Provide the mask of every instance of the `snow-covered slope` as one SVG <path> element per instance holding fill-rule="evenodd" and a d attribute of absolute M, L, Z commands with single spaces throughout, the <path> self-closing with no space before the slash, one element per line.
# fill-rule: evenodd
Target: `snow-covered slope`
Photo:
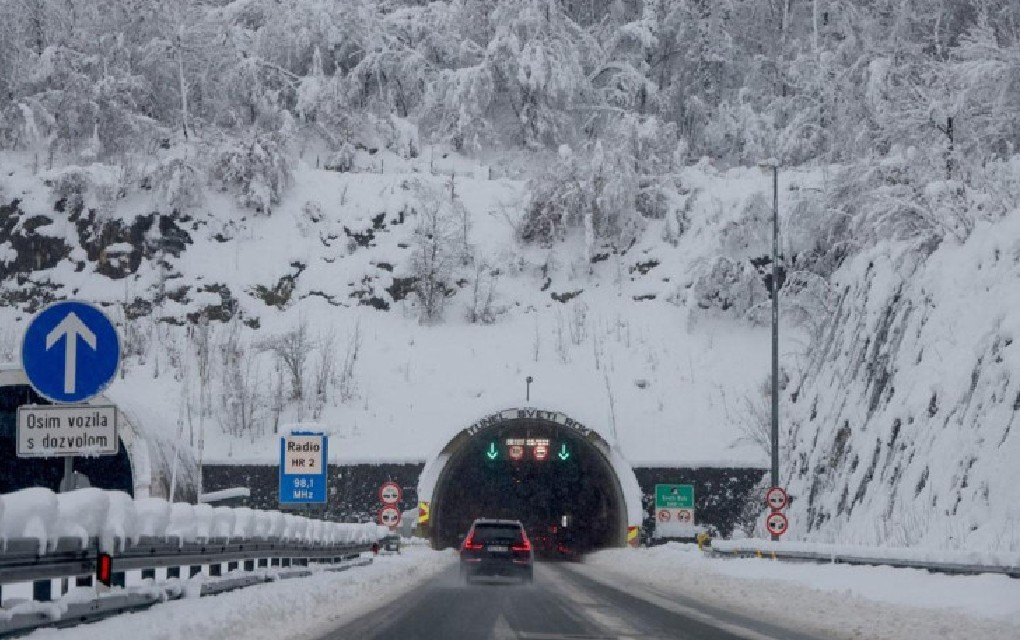
<path fill-rule="evenodd" d="M 404 159 L 384 150 L 376 154 L 358 153 L 352 173 L 318 170 L 311 154 L 295 168 L 293 185 L 269 216 L 238 210 L 231 194 L 207 189 L 202 205 L 185 215 L 137 216 L 156 207 L 144 192 L 131 192 L 84 224 L 81 213 L 54 211 L 54 197 L 21 159 L 6 155 L 0 181 L 8 218 L 0 247 L 1 347 L 13 358 L 19 333 L 40 299 L 68 296 L 100 301 L 121 324 L 130 355 L 109 394 L 146 427 L 180 435 L 208 461 L 274 461 L 276 427 L 314 421 L 331 433 L 333 461 L 426 460 L 459 430 L 495 410 L 524 405 L 562 411 L 602 433 L 633 465 L 765 465 L 768 456 L 752 435 L 762 426 L 769 356 L 766 292 L 758 273 L 769 246 L 768 177 L 747 168 L 718 172 L 706 163 L 680 171 L 681 198 L 662 219 L 647 219 L 635 243 L 623 252 L 587 245 L 581 228 L 550 246 L 522 243 L 517 232 L 528 201 L 524 179 L 494 178 L 488 167 L 451 153 Z M 791 536 L 824 541 L 1016 550 L 1020 544 L 1016 460 L 1020 446 L 1013 420 L 1019 406 L 1014 349 L 1019 218 L 1016 214 L 980 224 L 966 241 L 945 240 L 930 256 L 891 240 L 860 248 L 819 289 L 832 312 L 811 344 L 797 314 L 796 286 L 784 289 L 781 359 L 784 372 L 782 419 L 783 476 L 793 495 Z M 452 266 L 443 319 L 423 324 L 410 284 L 423 234 L 415 232 L 430 206 L 448 216 Z M 781 198 L 785 252 L 798 256 L 819 239 L 803 224 L 812 192 L 826 188 L 827 172 L 783 170 Z M 284 338 L 304 345 L 299 387 L 288 368 Z"/>
<path fill-rule="evenodd" d="M 685 170 L 685 198 L 664 219 L 649 220 L 634 245 L 621 252 L 597 248 L 588 262 L 582 230 L 549 247 L 521 244 L 515 236 L 526 198 L 524 181 L 489 178 L 489 169 L 453 155 L 412 161 L 383 152 L 358 155 L 359 170 L 343 174 L 302 164 L 285 199 L 269 216 L 239 212 L 227 193 L 208 192 L 200 209 L 154 221 L 137 242 L 110 243 L 95 263 L 86 260 L 85 239 L 67 213 L 59 213 L 37 177 L 11 160 L 5 193 L 23 199 L 12 237 L 56 237 L 67 243 L 67 256 L 45 269 L 8 276 L 2 286 L 9 300 L 46 294 L 100 301 L 123 323 L 129 358 L 109 394 L 143 423 L 205 444 L 205 460 L 275 461 L 274 425 L 304 421 L 320 422 L 332 435 L 331 454 L 337 461 L 425 459 L 457 432 L 493 410 L 525 405 L 565 412 L 617 443 L 632 464 L 764 465 L 766 453 L 743 436 L 740 418 L 746 395 L 756 395 L 768 367 L 768 330 L 741 317 L 749 308 L 768 301 L 762 282 L 746 258 L 767 253 L 768 218 L 747 220 L 769 183 L 758 171 L 740 170 L 719 174 L 707 165 Z M 421 325 L 414 297 L 405 294 L 422 210 L 430 206 L 450 210 L 455 264 L 443 320 Z M 285 362 L 273 354 L 269 342 L 301 333 L 307 344 L 300 400 Z M 129 194 L 102 218 L 128 228 L 153 206 L 143 192 Z M 17 238 L 0 245 L 8 270 L 33 245 Z M 3 308 L 4 326 L 24 327 L 32 303 Z M 47 223 L 24 232 L 36 215 L 47 215 Z M 120 271 L 108 271 L 107 256 L 122 260 Z M 792 341 L 783 348 L 796 353 L 804 344 Z M 525 376 L 534 378 L 527 401 Z M 486 321 L 469 322 L 472 309 Z"/>
<path fill-rule="evenodd" d="M 836 284 L 841 292 L 832 322 L 809 358 L 802 383 L 795 389 L 796 402 L 789 405 L 788 451 L 791 458 L 784 474 L 794 495 L 791 527 L 811 539 L 824 541 L 1020 551 L 1020 490 L 1017 461 L 1020 457 L 1020 429 L 1014 424 L 1020 407 L 1020 347 L 1014 344 L 1019 332 L 1020 211 L 997 222 L 981 222 L 966 242 L 945 241 L 927 260 L 897 244 L 884 244 L 861 254 L 837 273 Z"/>

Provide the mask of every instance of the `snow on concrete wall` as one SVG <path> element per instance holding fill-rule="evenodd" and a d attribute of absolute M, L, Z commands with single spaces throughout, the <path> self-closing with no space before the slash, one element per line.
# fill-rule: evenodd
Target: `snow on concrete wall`
<path fill-rule="evenodd" d="M 249 539 L 281 538 L 285 540 L 311 542 L 372 542 L 388 534 L 388 529 L 374 524 L 345 524 L 320 521 L 292 514 L 243 508 L 213 507 L 204 504 L 168 503 L 156 498 L 133 500 L 125 493 L 91 488 L 56 494 L 45 488 L 30 488 L 0 496 L 0 545 L 13 538 L 30 538 L 38 540 L 40 553 L 53 548 L 60 537 L 77 537 L 85 544 L 90 537 L 99 538 L 101 550 L 113 552 L 143 535 L 177 540 L 181 542 L 207 542 L 210 538 Z"/>

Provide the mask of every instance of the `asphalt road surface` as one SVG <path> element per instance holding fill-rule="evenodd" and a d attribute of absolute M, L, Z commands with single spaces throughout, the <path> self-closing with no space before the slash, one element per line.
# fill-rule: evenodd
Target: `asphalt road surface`
<path fill-rule="evenodd" d="M 593 568 L 565 563 L 537 563 L 535 569 L 535 579 L 531 585 L 500 578 L 481 579 L 470 585 L 464 584 L 455 565 L 402 597 L 331 632 L 323 640 L 452 640 L 459 639 L 514 640 L 665 639 L 699 640 L 819 640 L 798 632 L 783 629 L 676 596 L 631 584 L 619 585 Z"/>

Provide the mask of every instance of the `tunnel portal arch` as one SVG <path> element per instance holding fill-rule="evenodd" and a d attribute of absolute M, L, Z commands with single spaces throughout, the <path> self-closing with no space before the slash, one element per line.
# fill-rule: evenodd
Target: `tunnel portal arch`
<path fill-rule="evenodd" d="M 59 457 L 43 458 L 19 458 L 16 454 L 16 413 L 19 406 L 29 404 L 52 404 L 31 387 L 23 370 L 16 365 L 0 363 L 0 460 L 6 460 L 5 467 L 0 470 L 0 493 L 6 493 L 27 487 L 44 486 L 56 491 L 64 474 L 64 459 Z M 148 497 L 152 479 L 148 476 L 149 461 L 147 445 L 137 433 L 134 423 L 118 409 L 118 449 L 116 454 L 103 456 L 77 456 L 73 468 L 87 477 L 92 485 L 106 489 L 123 491 L 137 498 Z M 112 404 L 104 394 L 96 397 L 96 404 Z"/>
<path fill-rule="evenodd" d="M 595 431 L 562 413 L 529 408 L 503 410 L 482 418 L 453 437 L 433 460 L 428 461 L 419 481 L 418 494 L 427 517 L 426 533 L 435 549 L 456 546 L 475 517 L 520 518 L 536 542 L 536 550 L 564 543 L 577 552 L 632 543 L 641 519 L 640 491 L 632 467 Z"/>

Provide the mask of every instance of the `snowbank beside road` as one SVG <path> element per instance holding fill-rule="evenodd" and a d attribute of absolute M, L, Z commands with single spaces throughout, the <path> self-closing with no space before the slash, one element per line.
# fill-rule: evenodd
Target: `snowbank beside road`
<path fill-rule="evenodd" d="M 30 488 L 0 496 L 0 544 L 11 538 L 30 538 L 39 541 L 40 554 L 54 546 L 60 537 L 80 538 L 84 546 L 91 537 L 99 538 L 102 550 L 114 552 L 143 535 L 177 540 L 181 542 L 204 542 L 213 537 L 233 539 L 260 539 L 277 538 L 291 541 L 329 543 L 363 543 L 378 540 L 389 533 L 388 529 L 371 523 L 359 524 L 325 522 L 291 514 L 242 508 L 213 507 L 203 504 L 171 503 L 155 498 L 132 500 L 126 493 L 91 488 L 56 494 L 46 488 Z"/>
<path fill-rule="evenodd" d="M 586 564 L 615 573 L 623 582 L 628 580 L 660 592 L 691 598 L 711 607 L 730 609 L 751 617 L 833 638 L 871 638 L 884 640 L 1002 638 L 1020 638 L 1020 581 L 993 575 L 963 576 L 934 575 L 923 571 L 891 568 L 787 563 L 763 559 L 714 559 L 704 556 L 695 546 L 672 543 L 648 549 L 620 549 L 601 551 L 587 558 Z"/>
<path fill-rule="evenodd" d="M 49 629 L 37 631 L 29 636 L 33 640 L 51 639 L 104 640 L 111 638 L 144 638 L 152 640 L 191 640 L 202 638 L 261 640 L 314 638 L 339 625 L 341 621 L 367 612 L 448 566 L 456 558 L 455 554 L 411 546 L 399 555 L 379 555 L 371 565 L 340 573 L 319 572 L 310 577 L 265 584 L 206 598 L 181 600 L 160 604 L 140 613 L 115 617 L 97 623 L 61 630 Z"/>
<path fill-rule="evenodd" d="M 897 561 L 907 561 L 965 565 L 1014 567 L 1020 570 L 1020 553 L 1001 551 L 949 550 L 943 549 L 896 547 L 876 547 L 788 541 L 777 542 L 759 539 L 745 539 L 728 541 L 713 541 L 712 548 L 718 551 L 739 553 L 760 551 L 767 554 L 768 552 L 805 553 L 843 557 L 864 558 Z"/>

